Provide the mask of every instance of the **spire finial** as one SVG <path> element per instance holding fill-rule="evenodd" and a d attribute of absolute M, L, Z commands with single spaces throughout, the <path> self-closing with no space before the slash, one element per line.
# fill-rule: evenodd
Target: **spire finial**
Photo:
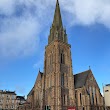
<path fill-rule="evenodd" d="M 59 0 L 57 0 L 57 4 L 59 5 Z"/>
<path fill-rule="evenodd" d="M 56 3 L 56 7 L 54 16 L 53 25 L 57 27 L 62 27 L 62 20 L 60 11 L 59 0 L 57 0 Z"/>
<path fill-rule="evenodd" d="M 56 5 L 55 10 L 54 17 L 51 29 L 50 30 L 50 34 L 48 40 L 48 44 L 49 44 L 53 41 L 57 40 L 67 43 L 68 42 L 67 37 L 67 35 L 65 29 L 63 27 L 62 19 L 60 9 L 59 0 L 56 0 Z"/>

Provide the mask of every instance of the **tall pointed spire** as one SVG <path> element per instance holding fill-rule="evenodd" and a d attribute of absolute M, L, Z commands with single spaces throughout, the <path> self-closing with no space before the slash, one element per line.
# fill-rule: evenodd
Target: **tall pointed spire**
<path fill-rule="evenodd" d="M 67 43 L 68 41 L 67 40 L 67 36 L 66 31 L 63 27 L 62 19 L 60 10 L 59 1 L 57 0 L 56 2 L 56 6 L 55 10 L 54 17 L 51 29 L 50 30 L 50 34 L 48 40 L 48 44 L 50 44 L 52 42 L 56 40 Z"/>
<path fill-rule="evenodd" d="M 62 20 L 60 10 L 59 1 L 57 0 L 56 5 L 56 7 L 54 15 L 53 25 L 58 28 L 62 27 Z"/>

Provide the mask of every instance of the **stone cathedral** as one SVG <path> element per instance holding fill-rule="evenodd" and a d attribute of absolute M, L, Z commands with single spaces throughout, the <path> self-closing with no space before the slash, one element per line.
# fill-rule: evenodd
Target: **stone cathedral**
<path fill-rule="evenodd" d="M 100 92 L 99 86 L 98 85 L 94 77 L 91 69 L 88 70 L 77 74 L 73 76 L 72 66 L 71 47 L 71 46 L 68 42 L 68 40 L 66 30 L 63 26 L 61 14 L 60 10 L 59 1 L 57 0 L 56 5 L 53 22 L 50 30 L 50 34 L 48 38 L 48 44 L 45 48 L 44 73 L 43 71 L 43 73 L 39 71 L 36 81 L 32 89 L 29 93 L 27 97 L 27 104 L 21 105 L 19 106 L 19 110 L 25 108 L 25 110 L 68 110 L 69 107 L 74 107 L 78 110 L 103 110 L 103 98 Z"/>

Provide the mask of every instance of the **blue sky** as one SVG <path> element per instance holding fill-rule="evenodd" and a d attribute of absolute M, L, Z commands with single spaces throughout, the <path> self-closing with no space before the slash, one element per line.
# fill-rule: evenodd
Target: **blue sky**
<path fill-rule="evenodd" d="M 43 72 L 44 57 L 45 45 L 46 47 L 50 29 L 53 19 L 56 0 L 18 0 L 20 1 L 12 0 L 0 0 L 0 89 L 7 90 L 15 91 L 19 95 L 27 95 L 33 86 L 35 82 L 39 68 Z M 90 66 L 97 81 L 102 91 L 102 83 L 106 84 L 110 83 L 110 25 L 110 0 L 69 0 L 67 1 L 63 0 L 59 0 L 60 4 L 63 22 L 64 26 L 67 30 L 68 38 L 69 42 L 71 45 L 73 68 L 73 74 L 87 70 Z"/>

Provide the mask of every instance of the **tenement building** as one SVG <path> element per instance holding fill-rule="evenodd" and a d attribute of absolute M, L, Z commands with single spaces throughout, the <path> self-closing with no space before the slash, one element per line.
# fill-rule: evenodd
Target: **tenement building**
<path fill-rule="evenodd" d="M 0 90 L 0 110 L 16 110 L 19 104 L 21 104 L 25 103 L 25 97 L 23 96 L 16 96 L 16 95 L 15 91 L 6 91 Z"/>
<path fill-rule="evenodd" d="M 68 40 L 66 30 L 63 26 L 62 19 L 60 11 L 59 1 L 57 0 L 55 12 L 53 21 L 48 39 L 48 44 L 45 48 L 45 50 L 44 71 L 42 72 L 39 71 L 37 76 L 36 81 L 32 89 L 29 93 L 27 97 L 27 101 L 30 102 L 31 108 L 31 110 L 68 110 L 70 106 L 71 108 L 74 107 L 78 110 L 103 110 L 103 98 L 100 92 L 99 86 L 98 85 L 90 69 L 84 72 L 74 75 L 73 73 L 71 51 L 71 46 L 68 42 Z"/>
<path fill-rule="evenodd" d="M 10 109 L 15 110 L 16 108 L 16 94 L 14 90 L 14 92 L 12 91 L 6 91 L 0 90 L 0 110 L 9 110 Z"/>
<path fill-rule="evenodd" d="M 110 84 L 108 84 L 104 86 L 104 93 L 105 105 L 107 109 L 108 110 L 110 110 Z"/>

